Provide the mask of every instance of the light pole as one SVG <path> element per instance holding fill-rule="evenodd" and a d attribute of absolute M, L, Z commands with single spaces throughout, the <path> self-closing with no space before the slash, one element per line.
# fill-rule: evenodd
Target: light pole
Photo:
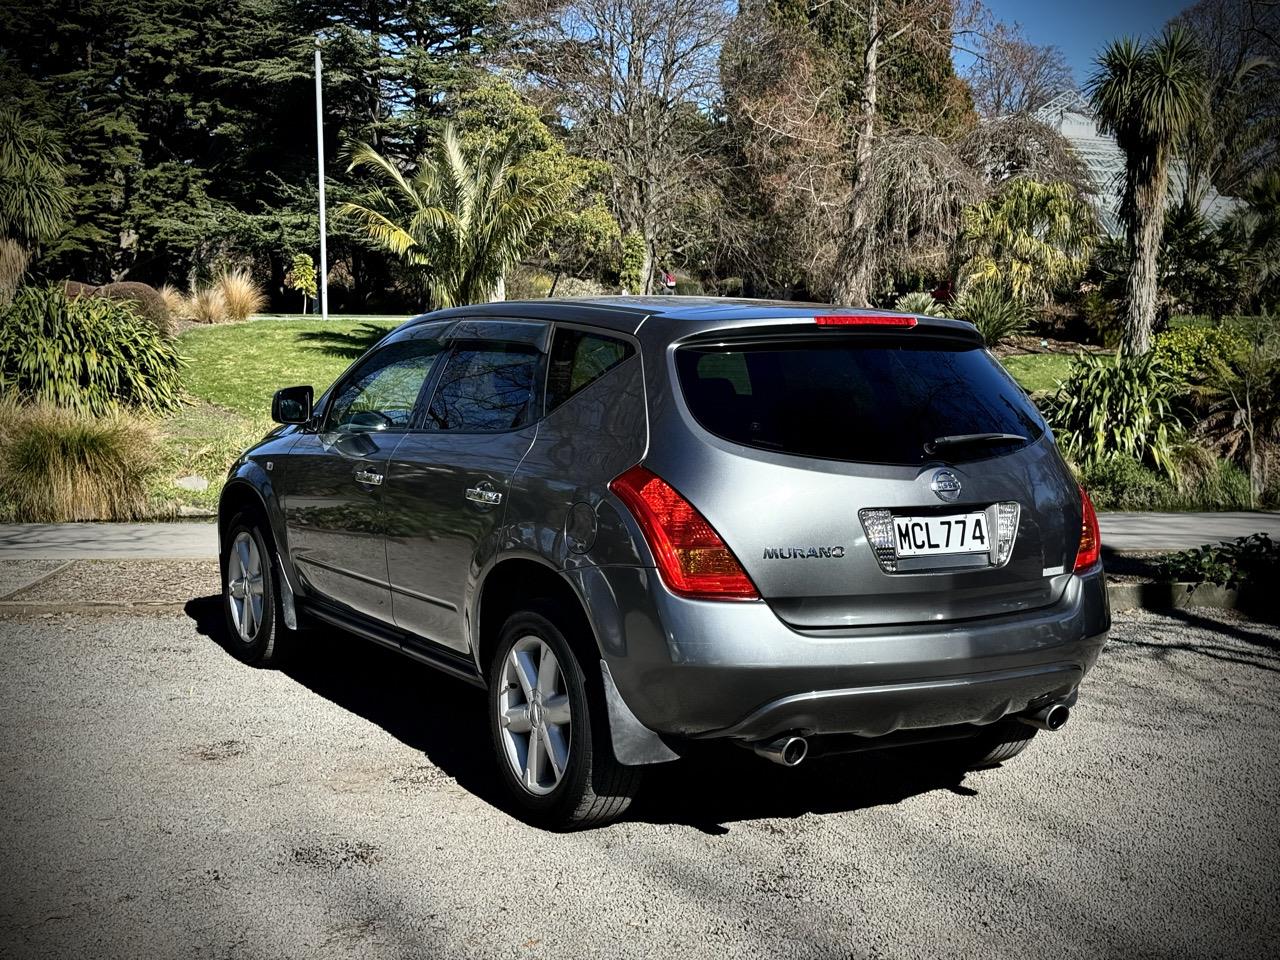
<path fill-rule="evenodd" d="M 317 35 L 315 51 L 315 85 L 317 152 L 318 163 L 317 168 L 319 219 L 319 288 L 322 319 L 328 320 L 326 218 L 324 143 L 323 125 L 321 39 Z"/>

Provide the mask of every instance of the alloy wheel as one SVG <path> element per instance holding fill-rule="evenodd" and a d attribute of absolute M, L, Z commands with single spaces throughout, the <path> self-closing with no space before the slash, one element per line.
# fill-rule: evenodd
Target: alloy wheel
<path fill-rule="evenodd" d="M 227 597 L 233 623 L 242 641 L 249 643 L 255 639 L 262 623 L 265 597 L 264 575 L 262 569 L 262 557 L 255 539 L 249 531 L 241 531 L 236 537 L 231 547 L 227 565 Z"/>
<path fill-rule="evenodd" d="M 512 771 L 525 789 L 536 796 L 550 794 L 561 781 L 568 766 L 571 741 L 572 709 L 563 672 L 555 654 L 548 644 L 534 634 L 518 639 L 504 660 L 496 706 L 506 757 Z"/>

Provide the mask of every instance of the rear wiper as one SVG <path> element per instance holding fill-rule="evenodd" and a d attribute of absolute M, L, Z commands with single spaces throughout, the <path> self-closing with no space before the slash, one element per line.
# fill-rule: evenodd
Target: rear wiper
<path fill-rule="evenodd" d="M 999 443 L 1026 442 L 1027 438 L 1017 434 L 997 432 L 949 435 L 936 438 L 924 444 L 925 451 L 931 454 L 944 447 L 957 446 L 981 443 Z"/>

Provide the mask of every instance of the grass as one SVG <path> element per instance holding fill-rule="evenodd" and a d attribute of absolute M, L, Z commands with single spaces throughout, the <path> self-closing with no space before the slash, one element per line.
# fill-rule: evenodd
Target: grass
<path fill-rule="evenodd" d="M 180 338 L 180 352 L 190 360 L 184 376 L 186 391 L 194 398 L 249 417 L 269 415 L 272 394 L 281 387 L 302 384 L 313 384 L 318 396 L 348 365 L 400 321 L 399 317 L 357 321 L 308 319 L 290 320 L 257 319 L 246 323 L 194 327 Z"/>
<path fill-rule="evenodd" d="M 0 404 L 0 518 L 32 522 L 58 522 L 141 518 L 150 512 L 149 483 L 159 453 L 151 425 L 123 414 L 89 419 L 63 408 L 39 405 L 19 407 L 6 402 Z"/>
<path fill-rule="evenodd" d="M 1031 394 L 1047 391 L 1052 392 L 1056 390 L 1058 381 L 1065 378 L 1074 354 L 1046 354 L 1021 354 L 1004 357 L 1002 362 L 1011 375 Z"/>
<path fill-rule="evenodd" d="M 357 358 L 404 318 L 383 316 L 323 321 L 316 317 L 284 319 L 255 319 L 245 323 L 193 327 L 181 336 L 178 349 L 190 361 L 182 374 L 188 404 L 157 423 L 162 463 L 150 482 L 150 497 L 162 513 L 181 507 L 215 510 L 228 466 L 243 450 L 263 437 L 272 427 L 269 404 L 276 389 L 297 384 L 312 384 L 318 395 Z M 177 479 L 195 475 L 209 480 L 209 488 L 198 492 L 177 487 Z"/>

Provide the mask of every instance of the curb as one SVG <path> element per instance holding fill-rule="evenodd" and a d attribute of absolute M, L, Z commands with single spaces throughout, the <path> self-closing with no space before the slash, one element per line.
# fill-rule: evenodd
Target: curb
<path fill-rule="evenodd" d="M 1274 596 L 1264 596 L 1258 588 L 1229 588 L 1211 583 L 1172 582 L 1144 582 L 1140 583 L 1108 583 L 1107 587 L 1110 606 L 1115 613 L 1136 609 L 1157 611 L 1193 607 L 1204 607 L 1252 612 L 1276 612 L 1277 604 Z"/>

